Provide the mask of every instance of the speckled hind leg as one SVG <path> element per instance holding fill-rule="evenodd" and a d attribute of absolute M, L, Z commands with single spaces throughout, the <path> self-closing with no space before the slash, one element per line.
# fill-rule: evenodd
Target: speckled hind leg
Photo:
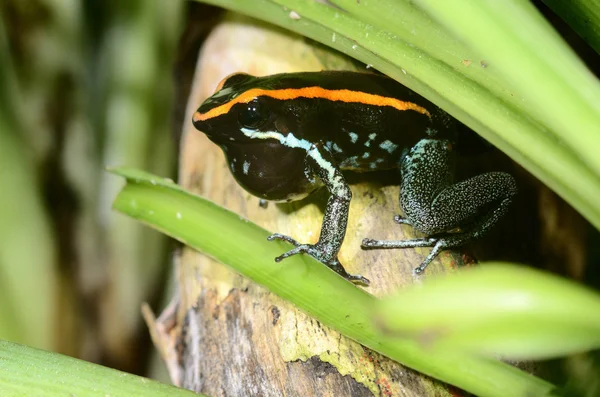
<path fill-rule="evenodd" d="M 460 246 L 483 235 L 494 226 L 507 211 L 517 190 L 513 177 L 509 174 L 497 172 L 480 175 L 453 185 L 445 189 L 437 195 L 431 206 L 426 223 L 437 226 L 440 230 L 449 230 L 460 227 L 463 231 L 455 233 L 437 233 L 425 238 L 397 241 L 384 241 L 369 239 L 363 240 L 362 248 L 402 248 L 433 247 L 432 251 L 415 270 L 415 274 L 421 274 L 432 260 L 444 249 Z M 396 217 L 396 222 L 414 225 L 423 222 L 413 222 L 406 218 Z"/>
<path fill-rule="evenodd" d="M 334 164 L 330 154 L 326 149 L 319 145 L 314 145 L 308 150 L 306 162 L 310 170 L 321 179 L 330 193 L 324 215 L 319 239 L 316 244 L 302 244 L 287 236 L 279 234 L 270 235 L 269 240 L 284 240 L 297 247 L 274 259 L 278 262 L 290 256 L 302 253 L 306 253 L 323 263 L 348 280 L 352 282 L 368 285 L 370 281 L 363 276 L 349 274 L 338 260 L 338 253 L 343 242 L 345 235 L 350 201 L 352 196 L 351 192 L 340 171 Z"/>
<path fill-rule="evenodd" d="M 402 178 L 400 201 L 405 217 L 395 216 L 395 222 L 402 224 L 408 224 L 429 237 L 403 241 L 381 241 L 369 239 L 363 240 L 362 248 L 400 248 L 433 247 L 432 251 L 415 270 L 417 274 L 422 273 L 426 267 L 443 249 L 459 246 L 482 235 L 496 224 L 507 211 L 513 197 L 517 191 L 515 182 L 511 175 L 499 172 L 483 174 L 454 184 L 452 172 L 456 155 L 450 142 L 442 139 L 426 138 L 418 142 L 402 159 L 400 166 Z M 458 228 L 462 231 L 456 233 L 448 232 Z"/>

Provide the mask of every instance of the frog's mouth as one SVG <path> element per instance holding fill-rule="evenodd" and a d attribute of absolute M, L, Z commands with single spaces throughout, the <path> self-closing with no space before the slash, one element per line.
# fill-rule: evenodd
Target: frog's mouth
<path fill-rule="evenodd" d="M 193 122 L 195 128 L 206 135 L 212 142 L 222 147 L 233 145 L 243 145 L 253 143 L 256 141 L 244 135 L 238 126 L 232 126 L 216 125 L 212 122 L 194 121 Z"/>

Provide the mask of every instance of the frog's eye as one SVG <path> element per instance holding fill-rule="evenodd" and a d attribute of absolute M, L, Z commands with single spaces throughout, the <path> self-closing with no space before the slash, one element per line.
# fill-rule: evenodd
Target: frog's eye
<path fill-rule="evenodd" d="M 253 99 L 253 100 L 247 103 L 245 107 L 238 114 L 238 120 L 240 124 L 244 127 L 250 128 L 254 129 L 259 127 L 269 119 L 269 109 L 257 99 Z"/>

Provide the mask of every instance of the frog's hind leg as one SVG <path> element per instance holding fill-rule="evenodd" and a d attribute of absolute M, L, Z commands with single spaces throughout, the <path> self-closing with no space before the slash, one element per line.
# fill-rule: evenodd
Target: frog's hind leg
<path fill-rule="evenodd" d="M 422 273 L 430 262 L 438 255 L 441 250 L 462 245 L 479 237 L 492 228 L 507 211 L 517 191 L 515 180 L 509 173 L 495 172 L 480 175 L 449 186 L 441 191 L 434 199 L 428 211 L 424 212 L 422 217 L 403 218 L 398 216 L 395 219 L 397 223 L 408 224 L 427 234 L 425 238 L 397 241 L 384 241 L 369 239 L 363 239 L 362 248 L 402 248 L 433 247 L 432 251 L 415 270 L 416 275 Z M 459 227 L 460 232 L 448 232 Z"/>

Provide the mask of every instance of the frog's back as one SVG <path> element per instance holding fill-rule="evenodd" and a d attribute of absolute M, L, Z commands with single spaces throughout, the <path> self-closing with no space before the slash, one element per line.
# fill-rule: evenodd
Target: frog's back
<path fill-rule="evenodd" d="M 445 112 L 424 98 L 390 78 L 378 74 L 343 71 L 323 71 L 319 72 L 305 72 L 256 77 L 244 74 L 236 74 L 224 79 L 213 96 L 203 103 L 197 113 L 197 122 L 231 118 L 231 121 L 222 121 L 223 127 L 213 129 L 219 132 L 217 139 L 226 142 L 228 130 L 237 123 L 235 114 L 239 109 L 243 110 L 250 101 L 256 100 L 260 105 L 262 122 L 254 128 L 262 133 L 302 140 L 308 144 L 322 144 L 327 148 L 340 168 L 365 171 L 395 168 L 404 152 L 426 136 L 450 137 L 454 130 L 454 120 Z M 244 139 L 242 135 L 228 137 L 237 142 Z M 208 133 L 211 126 L 198 125 Z"/>
<path fill-rule="evenodd" d="M 310 114 L 312 119 L 305 119 L 297 124 L 301 137 L 313 142 L 321 141 L 332 154 L 340 168 L 358 171 L 369 171 L 393 168 L 397 166 L 403 152 L 427 136 L 450 137 L 454 132 L 454 120 L 445 112 L 426 99 L 388 77 L 376 74 L 339 71 L 297 73 L 261 78 L 260 87 L 266 90 L 304 90 L 305 97 L 301 99 L 294 97 L 294 102 L 288 105 L 293 109 L 291 113 Z M 307 107 L 313 110 L 307 112 Z M 315 89 L 311 94 L 310 88 Z"/>
<path fill-rule="evenodd" d="M 420 96 L 387 76 L 365 72 L 343 71 L 321 71 L 319 72 L 302 72 L 272 75 L 258 78 L 258 81 L 252 83 L 253 87 L 258 87 L 270 90 L 293 89 L 298 89 L 308 87 L 320 87 L 327 90 L 347 90 L 368 93 L 383 96 L 388 96 L 400 99 L 409 95 Z"/>

